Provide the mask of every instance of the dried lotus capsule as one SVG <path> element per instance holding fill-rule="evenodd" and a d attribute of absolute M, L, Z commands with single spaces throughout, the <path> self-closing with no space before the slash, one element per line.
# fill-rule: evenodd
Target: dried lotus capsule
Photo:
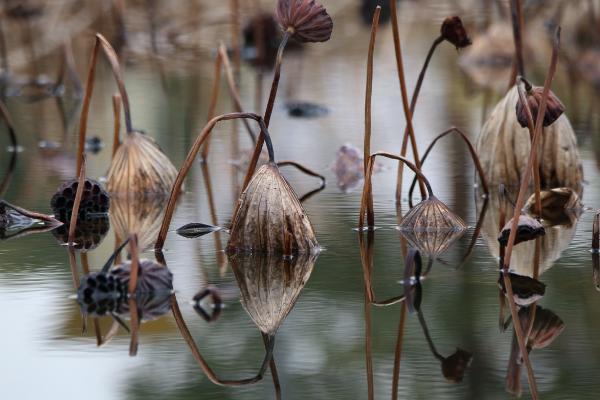
<path fill-rule="evenodd" d="M 534 239 L 545 234 L 545 229 L 541 223 L 532 217 L 525 215 L 520 215 L 519 218 L 517 228 L 517 233 L 515 237 L 515 245 L 522 242 Z M 499 235 L 498 240 L 502 246 L 507 246 L 512 224 L 512 217 L 506 224 Z"/>
<path fill-rule="evenodd" d="M 543 122 L 543 126 L 547 127 L 554 123 L 564 112 L 565 107 L 555 94 L 550 90 L 547 100 Z M 537 115 L 543 94 L 543 87 L 533 87 L 526 81 L 526 98 L 534 123 L 537 119 Z M 521 127 L 528 127 L 528 122 L 526 108 L 519 97 L 516 106 L 517 121 Z"/>
<path fill-rule="evenodd" d="M 92 214 L 104 214 L 108 213 L 110 205 L 110 196 L 104 189 L 99 182 L 91 179 L 85 179 L 84 189 L 78 214 L 78 219 L 84 220 L 89 219 Z M 52 198 L 50 204 L 53 211 L 56 217 L 65 223 L 70 220 L 78 185 L 78 179 L 72 179 L 62 184 L 55 193 Z"/>
<path fill-rule="evenodd" d="M 445 204 L 431 194 L 426 200 L 424 200 L 411 209 L 404 217 L 399 225 L 400 229 L 407 230 L 423 231 L 454 230 L 461 231 L 467 229 L 466 225 L 462 219 L 451 211 Z"/>
<path fill-rule="evenodd" d="M 331 18 L 323 6 L 314 0 L 278 0 L 276 8 L 276 18 L 282 29 L 291 33 L 292 37 L 302 42 L 324 42 L 330 39 L 333 27 L 333 23 Z"/>
<path fill-rule="evenodd" d="M 467 33 L 462 23 L 462 20 L 457 16 L 448 16 L 443 22 L 441 28 L 441 37 L 452 44 L 458 49 L 466 47 L 472 44 L 472 42 Z"/>
<path fill-rule="evenodd" d="M 171 162 L 150 137 L 140 132 L 132 131 L 127 134 L 123 142 L 116 151 L 107 175 L 107 188 L 110 193 L 117 194 L 130 194 L 151 196 L 160 195 L 168 195 L 177 175 L 177 171 Z"/>
<path fill-rule="evenodd" d="M 464 376 L 465 372 L 471 361 L 472 355 L 469 351 L 464 350 L 460 348 L 456 348 L 456 350 L 453 354 L 449 356 L 444 358 L 441 362 L 442 371 L 443 375 L 449 382 L 453 383 L 457 383 L 461 382 Z"/>
<path fill-rule="evenodd" d="M 151 260 L 145 259 L 139 260 L 139 268 L 138 270 L 136 295 L 141 294 L 166 293 L 170 294 L 173 289 L 173 283 L 172 285 L 173 276 L 169 269 L 165 266 Z M 117 266 L 111 270 L 111 274 L 117 278 L 127 287 L 129 282 L 129 278 L 131 273 L 131 261 L 127 261 Z"/>
<path fill-rule="evenodd" d="M 110 227 L 109 218 L 107 214 L 89 219 L 85 219 L 78 221 L 75 229 L 74 242 L 74 249 L 86 252 L 97 248 L 102 242 L 106 236 Z M 68 243 L 69 227 L 70 219 L 67 219 L 65 224 L 52 231 L 53 236 L 57 239 L 59 243 L 64 244 Z"/>
<path fill-rule="evenodd" d="M 233 252 L 241 251 L 288 254 L 301 253 L 308 253 L 317 251 L 318 245 L 313 228 L 296 194 L 287 181 L 281 174 L 276 164 L 272 161 L 260 167 L 240 197 L 238 208 L 231 225 L 228 249 Z"/>

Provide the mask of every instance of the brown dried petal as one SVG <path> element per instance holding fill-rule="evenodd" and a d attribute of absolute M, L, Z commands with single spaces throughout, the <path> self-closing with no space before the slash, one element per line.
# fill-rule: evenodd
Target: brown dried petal
<path fill-rule="evenodd" d="M 448 16 L 443 22 L 441 29 L 441 36 L 447 41 L 454 45 L 457 49 L 466 47 L 472 44 L 471 39 L 469 38 L 460 18 L 461 17 L 455 16 Z"/>
<path fill-rule="evenodd" d="M 525 215 L 520 215 L 519 218 L 517 228 L 517 232 L 514 243 L 515 245 L 522 242 L 535 239 L 539 236 L 545 235 L 545 229 L 541 223 L 532 217 Z M 512 224 L 512 217 L 506 224 L 499 235 L 498 240 L 502 246 L 507 246 Z"/>
<path fill-rule="evenodd" d="M 304 42 L 324 42 L 330 39 L 333 27 L 332 19 L 321 4 L 317 4 L 314 0 L 279 0 L 276 7 L 276 16 L 280 25 L 284 31 L 290 30 L 293 34 L 294 39 Z"/>
<path fill-rule="evenodd" d="M 553 312 L 537 305 L 534 323 L 528 338 L 528 346 L 533 349 L 540 349 L 548 346 L 560 335 L 565 328 L 564 322 Z M 525 326 L 529 323 L 530 315 L 530 308 L 524 308 L 519 311 L 519 315 L 522 325 Z"/>
<path fill-rule="evenodd" d="M 425 231 L 448 230 L 462 230 L 466 229 L 466 224 L 443 203 L 433 196 L 413 207 L 404 217 L 399 227 L 404 230 L 420 230 Z"/>
<path fill-rule="evenodd" d="M 276 164 L 270 163 L 260 167 L 239 199 L 240 205 L 232 222 L 228 247 L 229 251 L 236 252 L 241 251 L 286 254 L 314 252 L 318 246 L 313 228 L 296 194 L 280 172 Z"/>
<path fill-rule="evenodd" d="M 553 123 L 563 114 L 565 107 L 555 94 L 551 90 L 548 96 L 546 109 L 543 122 L 543 126 L 546 127 Z M 536 122 L 539 106 L 541 103 L 543 91 L 543 87 L 534 87 L 529 91 L 527 93 L 527 99 L 534 123 Z M 525 108 L 520 98 L 519 99 L 516 106 L 517 119 L 522 128 L 528 126 Z"/>
<path fill-rule="evenodd" d="M 445 358 L 442 362 L 442 372 L 445 378 L 449 381 L 453 383 L 458 383 L 462 381 L 465 372 L 470 363 L 472 355 L 471 353 L 463 349 L 457 348 L 455 352 L 451 355 Z"/>

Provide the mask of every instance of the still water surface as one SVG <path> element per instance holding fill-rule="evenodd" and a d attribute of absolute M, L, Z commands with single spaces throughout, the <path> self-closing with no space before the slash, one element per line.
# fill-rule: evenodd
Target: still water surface
<path fill-rule="evenodd" d="M 294 307 L 276 333 L 275 356 L 283 399 L 366 399 L 371 378 L 376 398 L 391 398 L 396 344 L 399 332 L 401 304 L 381 308 L 365 304 L 365 283 L 356 228 L 362 182 L 353 190 L 343 193 L 330 166 L 342 144 L 362 145 L 365 68 L 369 28 L 362 25 L 354 2 L 330 1 L 335 28 L 331 42 L 312 46 L 301 55 L 291 54 L 285 61 L 281 90 L 270 127 L 278 160 L 295 159 L 327 176 L 327 187 L 303 203 L 324 248 Z M 259 383 L 233 388 L 214 385 L 200 369 L 179 331 L 171 313 L 142 324 L 137 357 L 128 356 L 129 336 L 122 328 L 111 342 L 97 348 L 91 317 L 84 335 L 67 253 L 50 232 L 0 242 L 0 301 L 4 326 L 0 331 L 0 384 L 3 398 L 174 399 L 270 399 L 276 394 L 269 372 Z M 422 314 L 438 353 L 447 357 L 459 347 L 474 355 L 461 383 L 448 383 L 429 347 L 416 314 L 408 314 L 405 322 L 398 385 L 399 398 L 472 399 L 508 398 L 505 383 L 513 330 L 499 331 L 498 273 L 493 222 L 487 222 L 467 262 L 461 263 L 478 218 L 472 166 L 465 147 L 456 139 L 446 139 L 423 168 L 438 196 L 472 228 L 436 261 L 423 283 Z M 587 210 L 571 228 L 563 228 L 540 278 L 548 287 L 539 305 L 554 312 L 565 323 L 565 331 L 548 347 L 530 353 L 542 398 L 596 398 L 600 365 L 600 294 L 593 285 L 590 244 L 593 213 Z M 205 360 L 221 379 L 241 379 L 253 376 L 261 364 L 265 349 L 258 329 L 240 302 L 240 292 L 232 267 L 216 249 L 228 239 L 225 233 L 187 240 L 170 232 L 164 255 L 174 275 L 174 285 L 180 308 Z M 180 165 L 206 118 L 212 75 L 212 57 L 207 53 L 192 65 L 166 66 L 161 77 L 154 63 L 140 60 L 127 64 L 125 75 L 135 125 L 153 136 L 176 165 Z M 40 139 L 62 141 L 63 128 L 53 99 L 28 104 L 17 97 L 6 100 L 18 128 L 22 148 L 14 178 L 5 200 L 41 212 L 49 212 L 49 200 L 61 182 L 74 176 L 74 148 L 78 110 L 76 106 L 63 148 L 50 155 L 37 148 Z M 421 150 L 441 131 L 454 124 L 476 138 L 484 116 L 501 95 L 476 86 L 457 64 L 458 55 L 452 47 L 443 45 L 432 61 L 415 116 L 415 126 Z M 216 129 L 206 172 L 199 162 L 191 171 L 171 226 L 172 230 L 189 222 L 212 223 L 206 185 L 211 184 L 218 223 L 228 224 L 243 174 L 234 166 L 236 145 L 243 151 L 251 146 L 241 125 L 225 124 Z M 384 168 L 373 178 L 377 226 L 374 239 L 372 283 L 378 300 L 401 295 L 404 264 L 394 199 L 396 164 L 383 160 Z M 395 68 L 390 25 L 381 26 L 375 60 L 373 150 L 398 151 L 404 125 Z M 585 173 L 584 204 L 591 209 L 600 206 L 596 134 L 600 113 L 586 104 L 597 104 L 598 95 L 583 83 L 572 88 L 561 68 L 553 88 L 565 104 L 578 138 Z M 438 33 L 440 20 L 457 10 L 443 0 L 419 3 L 401 2 L 400 18 L 407 77 L 412 87 L 429 44 Z M 88 176 L 102 178 L 109 166 L 112 119 L 110 96 L 115 88 L 107 68 L 100 68 L 88 135 L 101 137 L 107 145 L 98 155 L 88 155 Z M 210 285 L 219 289 L 226 306 L 216 322 L 207 323 L 192 309 L 193 295 Z M 283 103 L 303 100 L 326 106 L 330 113 L 314 120 L 289 118 Z M 91 270 L 98 270 L 115 248 L 115 216 L 111 209 L 111 228 L 101 244 L 87 255 Z M 241 90 L 245 109 L 254 110 L 254 71 L 248 66 L 242 67 Z M 300 195 L 317 187 L 320 182 L 285 169 L 285 174 Z M 489 11 L 477 1 L 475 6 L 461 10 L 468 27 L 483 23 Z M 76 60 L 80 74 L 85 71 L 91 39 L 77 41 Z M 161 219 L 160 209 L 148 213 L 143 235 L 154 241 L 152 222 Z M 532 66 L 532 76 L 541 84 L 546 55 Z M 231 111 L 230 101 L 223 97 L 218 105 L 221 112 Z M 101 332 L 107 332 L 112 321 L 100 319 Z M 529 396 L 524 369 L 521 378 L 524 396 Z M 56 66 L 50 60 L 42 66 L 52 71 Z M 527 273 L 528 264 L 516 266 Z"/>

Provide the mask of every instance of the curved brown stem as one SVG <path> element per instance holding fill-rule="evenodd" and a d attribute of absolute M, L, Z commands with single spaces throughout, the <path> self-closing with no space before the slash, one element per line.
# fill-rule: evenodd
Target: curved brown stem
<path fill-rule="evenodd" d="M 301 203 L 305 201 L 314 195 L 322 190 L 326 187 L 326 178 L 322 175 L 295 161 L 286 160 L 277 162 L 278 167 L 288 166 L 292 166 L 296 168 L 302 172 L 306 174 L 320 179 L 321 183 L 319 187 L 315 189 L 310 191 L 299 198 L 299 200 Z"/>
<path fill-rule="evenodd" d="M 432 340 L 425 320 L 421 309 L 417 313 L 419 322 L 421 326 L 430 350 L 434 356 L 434 357 L 440 361 L 444 361 L 444 358 L 437 350 Z"/>
<path fill-rule="evenodd" d="M 123 104 L 127 133 L 133 132 L 130 109 L 128 96 L 124 85 L 121 71 L 117 55 L 108 41 L 99 33 L 97 33 L 95 43 L 92 52 L 89 65 L 84 98 L 81 113 L 79 129 L 79 140 L 77 158 L 77 171 L 79 171 L 81 164 L 81 158 L 84 152 L 85 146 L 85 141 L 90 104 L 93 91 L 96 66 L 97 59 L 99 50 L 102 49 L 106 57 L 110 64 Z"/>
<path fill-rule="evenodd" d="M 274 346 L 275 336 L 268 336 L 266 340 L 266 353 L 264 359 L 258 372 L 254 377 L 237 380 L 225 380 L 221 379 L 216 375 L 202 356 L 198 347 L 187 326 L 179 307 L 175 294 L 171 294 L 171 308 L 175 321 L 182 336 L 188 345 L 193 356 L 209 380 L 215 384 L 221 386 L 239 386 L 256 383 L 262 379 L 272 357 Z"/>
<path fill-rule="evenodd" d="M 30 218 L 39 220 L 52 227 L 58 227 L 64 224 L 60 221 L 49 215 L 39 213 L 30 211 L 12 204 L 0 199 L 0 210 L 6 207 L 12 209 L 20 214 Z"/>
<path fill-rule="evenodd" d="M 479 176 L 484 194 L 487 196 L 489 193 L 489 188 L 480 160 L 473 144 L 465 133 L 457 127 L 452 127 L 438 135 L 430 144 L 423 155 L 421 161 L 421 167 L 423 165 L 434 146 L 438 140 L 449 134 L 454 133 L 458 134 L 463 140 L 467 146 Z M 412 196 L 416 181 L 416 176 L 412 182 L 408 194 L 409 204 L 412 208 Z"/>
<path fill-rule="evenodd" d="M 113 159 L 117 150 L 120 145 L 120 124 L 121 102 L 121 97 L 119 94 L 115 94 L 112 96 L 113 110 L 113 136 L 112 155 Z"/>
<path fill-rule="evenodd" d="M 409 135 L 413 152 L 414 162 L 418 169 L 420 169 L 420 161 L 412 120 L 412 112 L 411 112 L 408 100 L 401 48 L 398 22 L 397 11 L 397 6 L 395 1 L 391 1 L 390 6 L 394 45 L 397 69 L 401 92 L 403 107 L 406 121 L 406 125 Z M 421 182 L 419 182 L 420 191 L 423 197 L 425 196 L 425 188 Z M 406 156 L 406 148 L 401 153 L 402 158 Z M 396 199 L 398 202 L 400 198 L 397 192 Z"/>
<path fill-rule="evenodd" d="M 404 163 L 418 176 L 419 180 L 427 190 L 429 197 L 434 196 L 430 183 L 417 166 L 404 157 L 385 152 L 375 152 L 369 158 L 369 162 L 367 172 L 365 179 L 361 201 L 361 206 L 359 218 L 359 229 L 364 229 L 364 217 L 366 212 L 368 227 L 370 228 L 374 227 L 374 217 L 371 182 L 374 164 L 376 156 L 382 156 L 388 158 L 397 160 Z M 422 199 L 425 199 L 424 194 Z"/>
<path fill-rule="evenodd" d="M 75 232 L 79 214 L 79 210 L 84 189 L 85 183 L 85 176 L 86 162 L 85 157 L 82 157 L 82 163 L 80 169 L 77 188 L 73 206 L 72 208 L 70 221 L 69 226 L 68 241 L 69 247 L 74 245 Z"/>
<path fill-rule="evenodd" d="M 18 148 L 17 150 L 18 143 L 16 134 L 12 120 L 10 117 L 7 109 L 3 102 L 0 99 L 0 115 L 4 121 L 7 127 L 7 130 L 10 142 L 13 149 L 7 171 L 5 175 L 0 183 L 0 195 L 1 197 L 6 190 L 11 180 L 13 172 L 16 166 Z"/>
<path fill-rule="evenodd" d="M 268 131 L 265 123 L 261 116 L 251 113 L 231 113 L 218 116 L 210 120 L 199 134 L 188 154 L 177 176 L 174 184 L 172 188 L 159 234 L 155 246 L 155 250 L 162 250 L 178 198 L 180 194 L 184 180 L 192 166 L 195 159 L 202 145 L 209 136 L 217 123 L 225 120 L 242 119 L 251 119 L 257 121 L 261 129 L 261 136 L 265 136 L 270 161 L 274 163 L 274 152 Z"/>
<path fill-rule="evenodd" d="M 286 30 L 278 48 L 273 79 L 268 101 L 264 115 L 265 126 L 268 127 L 276 98 L 281 71 L 284 50 L 291 35 L 290 31 Z M 265 138 L 261 132 L 258 137 L 253 154 L 250 160 L 241 190 L 243 192 L 252 178 L 260 156 Z"/>
<path fill-rule="evenodd" d="M 411 100 L 410 109 L 411 115 L 414 115 L 419 94 L 428 66 L 437 46 L 445 40 L 440 36 L 434 40 L 429 50 L 419 75 Z M 404 166 L 401 162 L 398 166 L 398 170 L 396 190 L 396 199 L 399 203 L 401 196 L 403 177 L 403 172 Z M 405 156 L 408 142 L 408 125 L 404 132 L 402 141 L 401 154 Z"/>

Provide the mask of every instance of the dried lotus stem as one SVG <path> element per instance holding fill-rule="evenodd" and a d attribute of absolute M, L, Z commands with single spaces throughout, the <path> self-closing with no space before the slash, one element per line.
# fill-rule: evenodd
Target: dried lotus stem
<path fill-rule="evenodd" d="M 85 158 L 82 154 L 82 163 L 80 167 L 77 190 L 74 201 L 69 225 L 68 242 L 69 246 L 74 245 L 75 232 L 78 219 L 79 215 L 79 210 L 84 189 L 85 183 L 85 173 L 86 163 Z"/>
<path fill-rule="evenodd" d="M 520 76 L 525 76 L 524 65 L 522 44 L 523 18 L 521 0 L 511 0 L 510 3 L 511 15 L 515 48 L 516 70 Z"/>
<path fill-rule="evenodd" d="M 93 91 L 96 66 L 99 51 L 101 48 L 110 64 L 123 104 L 127 134 L 133 132 L 130 109 L 128 96 L 125 88 L 119 62 L 118 57 L 111 45 L 100 33 L 97 33 L 95 43 L 90 60 L 90 64 L 88 68 L 88 73 L 86 83 L 86 88 L 81 113 L 79 131 L 79 136 L 77 170 L 81 168 L 81 156 L 84 152 L 88 115 Z"/>
<path fill-rule="evenodd" d="M 412 113 L 409 106 L 406 85 L 403 63 L 398 22 L 397 9 L 396 1 L 391 1 L 390 6 L 391 18 L 397 69 L 401 92 L 403 106 L 406 122 L 406 126 L 408 131 L 414 158 L 415 165 L 420 171 L 420 161 L 412 120 Z M 399 167 L 397 179 L 396 201 L 399 202 L 401 195 L 402 177 L 403 167 Z M 425 197 L 425 188 L 420 180 L 419 185 L 422 197 Z M 406 145 L 401 150 L 401 156 L 406 157 Z"/>
<path fill-rule="evenodd" d="M 429 154 L 438 140 L 452 133 L 456 133 L 464 141 L 468 148 L 470 154 L 479 176 L 483 192 L 487 196 L 489 193 L 489 189 L 487 181 L 477 153 L 471 141 L 463 131 L 456 127 L 451 127 L 451 128 L 443 132 L 433 139 L 421 158 L 421 166 L 423 165 Z M 416 176 L 413 180 L 408 193 L 409 204 L 412 208 L 412 196 L 416 181 Z"/>
<path fill-rule="evenodd" d="M 429 197 L 434 197 L 434 195 L 430 184 L 426 177 L 423 175 L 419 168 L 404 157 L 385 152 L 376 152 L 369 157 L 369 162 L 367 172 L 365 179 L 361 201 L 361 206 L 359 218 L 359 229 L 364 229 L 364 217 L 366 212 L 368 227 L 374 227 L 374 215 L 372 197 L 372 190 L 371 181 L 375 159 L 378 156 L 382 156 L 387 158 L 394 159 L 406 164 L 417 176 L 427 190 Z M 426 198 L 423 195 L 423 200 Z"/>
<path fill-rule="evenodd" d="M 527 125 L 532 142 L 535 130 L 533 118 L 529 103 L 526 98 L 525 85 L 528 84 L 521 76 L 517 81 L 517 88 L 519 97 L 524 109 L 527 121 Z M 541 216 L 542 211 L 541 200 L 541 187 L 539 165 L 537 151 L 533 153 L 534 160 L 533 161 L 533 171 L 535 191 L 535 207 L 533 211 L 535 215 Z"/>
<path fill-rule="evenodd" d="M 262 379 L 272 357 L 275 340 L 275 336 L 266 336 L 265 343 L 266 353 L 258 373 L 254 377 L 237 380 L 223 380 L 218 377 L 201 355 L 200 351 L 194 339 L 189 330 L 181 312 L 177 301 L 176 294 L 171 294 L 171 307 L 174 318 L 181 335 L 188 345 L 193 356 L 209 380 L 213 383 L 220 386 L 241 386 L 256 383 Z"/>
<path fill-rule="evenodd" d="M 378 5 L 375 9 L 372 22 L 370 39 L 368 51 L 367 66 L 366 88 L 365 101 L 365 108 L 364 112 L 365 114 L 364 153 L 363 159 L 364 167 L 364 173 L 366 176 L 368 161 L 368 159 L 371 153 L 370 146 L 371 142 L 372 122 L 371 114 L 372 94 L 373 72 L 373 60 L 374 50 L 381 9 L 381 6 Z"/>
<path fill-rule="evenodd" d="M 129 242 L 131 258 L 131 263 L 130 276 L 128 284 L 128 296 L 134 296 L 137 288 L 137 282 L 139 267 L 139 255 L 137 235 L 132 233 L 129 237 Z"/>
<path fill-rule="evenodd" d="M 288 160 L 284 160 L 286 161 L 281 161 L 277 162 L 277 166 L 279 167 L 288 166 L 292 166 L 296 168 L 302 172 L 310 176 L 312 176 L 320 179 L 321 181 L 321 188 L 325 187 L 326 183 L 326 178 L 322 175 L 307 167 L 301 164 L 294 161 Z"/>
<path fill-rule="evenodd" d="M 63 225 L 63 223 L 52 216 L 44 214 L 31 211 L 25 209 L 12 204 L 0 199 L 0 211 L 4 211 L 4 208 L 9 208 L 24 216 L 32 219 L 36 219 L 42 221 L 47 225 L 53 227 L 57 227 Z"/>
<path fill-rule="evenodd" d="M 236 113 L 237 112 L 244 112 L 241 102 L 241 99 L 231 66 L 226 46 L 222 43 L 220 43 L 217 57 L 215 61 L 214 72 L 214 80 L 211 92 L 211 99 L 209 105 L 208 116 L 208 120 L 212 119 L 215 115 L 217 102 L 219 94 L 221 69 L 224 69 L 230 95 L 232 97 Z M 247 120 L 244 119 L 243 122 L 253 144 L 256 144 L 256 137 Z M 207 160 L 210 144 L 210 137 L 202 148 L 201 155 L 202 160 Z"/>
<path fill-rule="evenodd" d="M 530 154 L 527 165 L 523 174 L 519 192 L 514 211 L 513 220 L 507 246 L 503 264 L 503 275 L 509 301 L 511 308 L 511 313 L 513 321 L 519 321 L 513 295 L 512 286 L 507 272 L 509 267 L 513 248 L 517 232 L 518 218 L 525 201 L 525 195 L 531 176 L 538 141 L 543 129 L 543 122 L 551 83 L 553 79 L 556 69 L 560 40 L 560 34 L 561 28 L 558 26 L 553 43 L 552 56 L 547 76 L 545 81 L 543 93 L 537 116 Z M 533 398 L 537 398 L 537 388 L 535 378 L 524 340 L 522 326 L 518 323 L 514 323 L 515 332 L 523 359 L 527 367 L 530 390 Z"/>
<path fill-rule="evenodd" d="M 199 134 L 179 171 L 174 184 L 172 188 L 159 234 L 155 246 L 156 251 L 163 248 L 166 237 L 178 198 L 180 194 L 184 179 L 193 165 L 194 160 L 203 144 L 210 135 L 216 124 L 221 121 L 237 119 L 251 119 L 257 121 L 261 129 L 261 136 L 266 137 L 266 144 L 269 155 L 269 160 L 274 163 L 274 153 L 271 141 L 264 121 L 261 116 L 251 113 L 231 113 L 218 116 L 210 120 Z"/>
<path fill-rule="evenodd" d="M 121 97 L 119 94 L 115 94 L 112 96 L 113 112 L 114 123 L 113 126 L 113 135 L 112 156 L 113 158 L 120 144 L 120 124 L 121 102 Z"/>
<path fill-rule="evenodd" d="M 600 251 L 600 210 L 596 210 L 594 217 L 593 224 L 592 245 L 592 251 L 596 253 Z"/>
<path fill-rule="evenodd" d="M 0 99 L 0 115 L 4 121 L 7 126 L 8 130 L 7 130 L 10 142 L 13 149 L 7 171 L 4 177 L 0 183 L 0 197 L 4 193 L 6 189 L 7 189 L 12 177 L 12 174 L 16 166 L 18 149 L 17 148 L 18 144 L 17 137 L 15 131 L 14 126 L 10 117 L 7 109 L 3 102 Z"/>

